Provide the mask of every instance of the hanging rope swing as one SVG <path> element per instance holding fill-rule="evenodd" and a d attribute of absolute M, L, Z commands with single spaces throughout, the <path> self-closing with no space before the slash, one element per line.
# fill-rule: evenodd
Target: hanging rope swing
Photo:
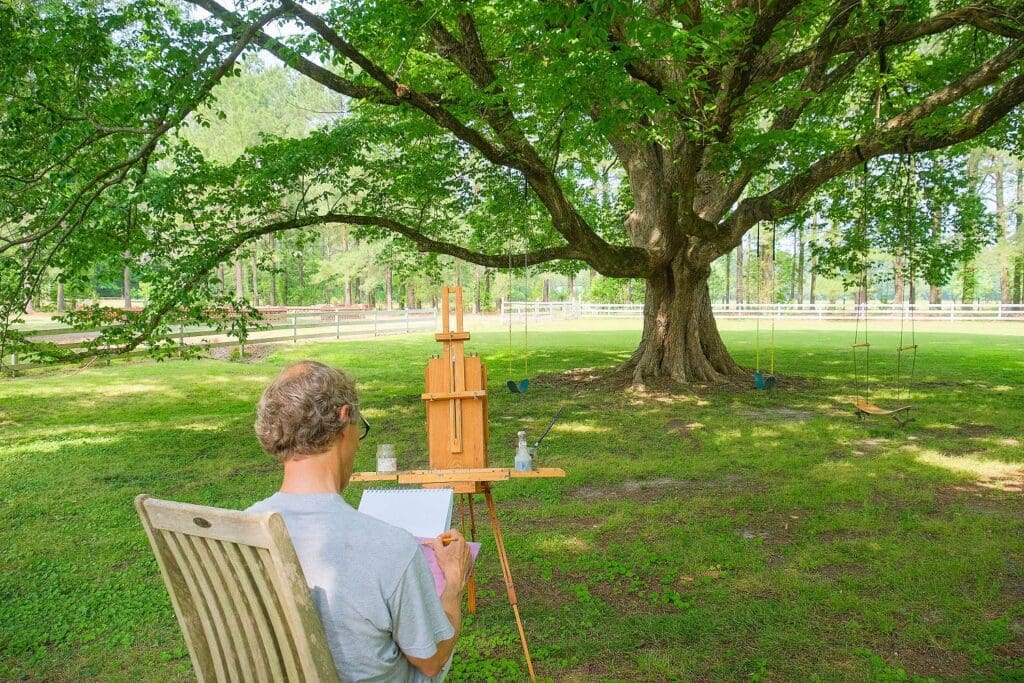
<path fill-rule="evenodd" d="M 528 257 L 524 249 L 524 262 L 526 295 L 523 319 L 524 344 L 523 355 L 523 378 L 517 381 L 513 379 L 513 358 L 514 354 L 513 345 L 513 319 L 511 306 L 509 307 L 508 328 L 509 349 L 508 354 L 508 377 L 507 386 L 512 393 L 523 394 L 528 390 L 530 384 L 528 364 L 529 358 L 528 331 L 529 297 Z M 513 265 L 511 251 L 509 255 L 508 285 L 509 297 L 511 297 L 513 278 Z"/>
<path fill-rule="evenodd" d="M 868 284 L 868 266 L 865 260 L 861 275 L 862 290 L 865 294 L 856 318 L 854 342 L 851 346 L 855 383 L 860 389 L 854 401 L 855 413 L 860 420 L 870 416 L 890 416 L 901 426 L 905 426 L 914 419 L 907 414 L 913 408 L 909 403 L 892 409 L 881 408 L 871 401 L 870 343 L 868 336 L 868 321 L 866 295 Z M 918 347 L 914 321 L 914 301 L 901 305 L 899 336 L 896 352 L 895 397 L 898 402 L 903 397 L 910 398 L 909 386 L 914 377 Z M 914 190 L 916 183 L 913 166 L 907 156 L 901 161 L 905 172 L 897 221 L 903 250 L 909 265 L 908 272 L 912 282 L 913 274 L 913 212 L 915 204 Z M 865 160 L 861 210 L 859 219 L 862 235 L 866 233 L 867 200 L 868 194 L 868 168 Z M 905 343 L 905 332 L 909 320 L 909 343 Z M 908 374 L 902 371 L 907 363 L 910 367 Z M 909 361 L 904 362 L 905 353 L 910 353 Z M 860 331 L 862 318 L 864 327 L 862 337 Z M 859 371 L 863 366 L 863 374 Z"/>
<path fill-rule="evenodd" d="M 767 374 L 763 373 L 761 369 L 761 344 L 760 325 L 761 313 L 755 317 L 755 364 L 754 383 L 757 390 L 773 393 L 777 382 L 775 374 L 775 316 L 771 314 L 770 343 L 768 352 L 769 358 L 769 366 Z M 758 278 L 757 295 L 759 304 L 765 304 L 762 294 L 764 275 L 764 270 L 761 251 L 760 223 L 758 223 L 756 249 L 758 260 L 758 266 L 761 272 Z M 775 229 L 773 223 L 772 240 L 772 264 L 773 272 L 770 285 L 774 291 L 775 236 Z"/>

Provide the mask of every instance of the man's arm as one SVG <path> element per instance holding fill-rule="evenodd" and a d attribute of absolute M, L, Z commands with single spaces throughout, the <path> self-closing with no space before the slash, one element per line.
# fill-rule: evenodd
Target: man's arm
<path fill-rule="evenodd" d="M 471 563 L 471 555 L 464 537 L 456 530 L 452 529 L 430 543 L 445 579 L 445 586 L 440 596 L 441 605 L 454 630 L 454 636 L 438 643 L 435 654 L 428 658 L 417 658 L 403 652 L 407 660 L 418 670 L 426 676 L 433 677 L 440 673 L 451 656 L 461 633 L 462 619 L 462 599 L 465 591 L 467 576 Z M 445 546 L 441 539 L 445 537 L 451 538 L 451 543 Z"/>

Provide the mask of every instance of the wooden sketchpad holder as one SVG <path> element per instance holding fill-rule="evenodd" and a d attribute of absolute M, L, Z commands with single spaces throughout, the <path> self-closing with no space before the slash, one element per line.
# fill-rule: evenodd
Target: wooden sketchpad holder
<path fill-rule="evenodd" d="M 474 496 L 481 493 L 485 499 L 509 601 L 513 609 L 530 678 L 536 680 L 535 674 L 518 605 L 508 557 L 491 490 L 492 483 L 511 479 L 566 477 L 561 468 L 540 468 L 530 471 L 488 466 L 488 427 L 486 370 L 477 354 L 465 354 L 464 345 L 471 335 L 463 329 L 463 304 L 461 287 L 442 287 L 442 331 L 434 336 L 443 345 L 443 353 L 429 359 L 425 375 L 425 391 L 421 397 L 425 404 L 430 469 L 383 473 L 361 472 L 352 474 L 351 481 L 360 482 L 387 481 L 430 488 L 449 487 L 459 495 L 465 526 L 465 504 L 469 512 L 469 539 L 476 540 Z M 468 609 L 472 614 L 476 611 L 475 581 L 471 575 L 468 587 Z M 453 330 L 451 316 L 454 310 L 455 318 Z"/>

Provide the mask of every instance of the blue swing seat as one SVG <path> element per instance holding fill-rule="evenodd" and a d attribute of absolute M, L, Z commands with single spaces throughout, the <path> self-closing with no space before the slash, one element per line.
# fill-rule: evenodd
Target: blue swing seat
<path fill-rule="evenodd" d="M 507 380 L 507 386 L 511 392 L 519 394 L 526 393 L 529 387 L 530 380 L 525 378 L 517 382 L 514 380 Z"/>
<path fill-rule="evenodd" d="M 776 383 L 777 378 L 773 375 L 769 375 L 765 374 L 760 371 L 756 371 L 754 374 L 755 389 L 763 391 L 769 391 L 773 389 Z"/>

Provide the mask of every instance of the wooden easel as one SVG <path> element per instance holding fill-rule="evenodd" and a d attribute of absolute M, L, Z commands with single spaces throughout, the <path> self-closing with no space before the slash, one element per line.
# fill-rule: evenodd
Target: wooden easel
<path fill-rule="evenodd" d="M 488 429 L 486 371 L 478 355 L 465 355 L 464 344 L 471 336 L 463 328 L 462 289 L 445 286 L 441 290 L 442 332 L 435 334 L 435 339 L 443 344 L 443 354 L 429 359 L 425 375 L 426 390 L 422 395 L 426 410 L 430 469 L 387 473 L 367 472 L 353 473 L 351 481 L 392 481 L 401 484 L 414 484 L 429 488 L 449 487 L 460 496 L 463 530 L 466 525 L 466 506 L 469 512 L 469 539 L 476 540 L 474 495 L 483 494 L 488 512 L 509 601 L 514 614 L 531 682 L 536 679 L 519 608 L 508 556 L 491 489 L 493 483 L 514 478 L 538 478 L 565 477 L 565 471 L 559 468 L 541 468 L 528 472 L 488 467 Z M 475 581 L 471 575 L 467 593 L 469 612 L 476 613 Z M 451 314 L 454 309 L 455 324 L 452 330 Z"/>

